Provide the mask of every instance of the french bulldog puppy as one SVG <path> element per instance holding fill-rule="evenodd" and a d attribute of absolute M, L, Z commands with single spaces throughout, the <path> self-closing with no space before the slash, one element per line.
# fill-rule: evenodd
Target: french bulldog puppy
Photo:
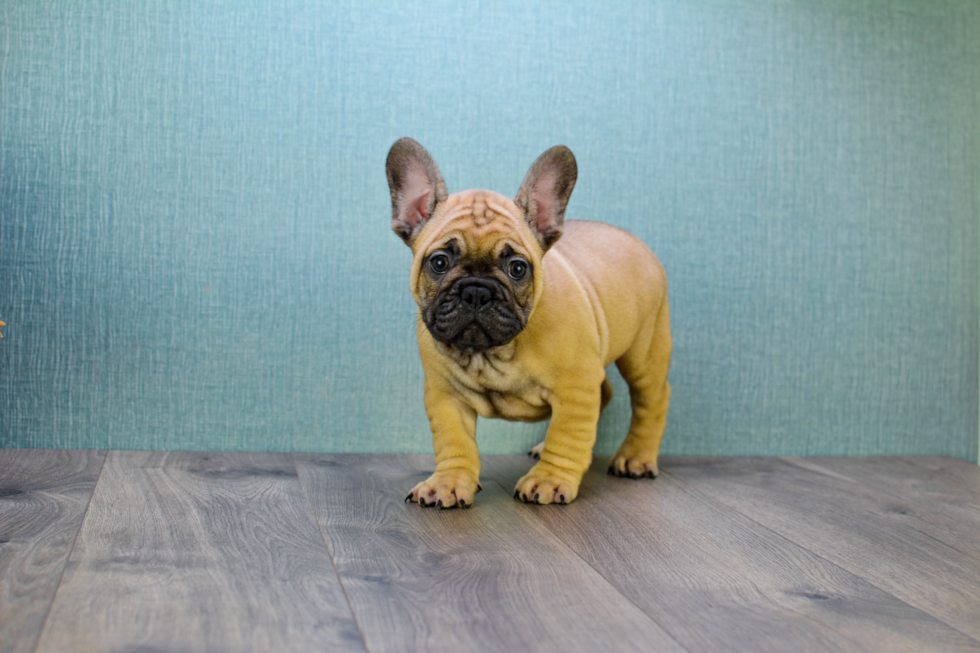
<path fill-rule="evenodd" d="M 415 486 L 405 500 L 443 508 L 471 506 L 478 490 L 481 465 L 475 435 L 477 416 L 525 421 L 551 420 L 543 444 L 533 450 L 540 459 L 515 486 L 515 497 L 538 504 L 566 504 L 576 499 L 582 477 L 590 464 L 600 413 L 612 397 L 612 387 L 604 368 L 614 361 L 630 388 L 632 418 L 629 433 L 609 465 L 611 475 L 654 478 L 671 395 L 667 378 L 672 349 L 665 273 L 659 261 L 639 239 L 610 225 L 586 221 L 564 221 L 565 209 L 578 175 L 574 154 L 564 146 L 551 147 L 534 162 L 513 200 L 490 190 L 468 190 L 450 195 L 434 159 L 417 141 L 403 137 L 390 148 L 386 165 L 392 205 L 392 228 L 414 252 L 409 285 L 418 306 L 417 339 L 425 376 L 424 402 L 433 433 L 436 467 L 431 477 Z"/>

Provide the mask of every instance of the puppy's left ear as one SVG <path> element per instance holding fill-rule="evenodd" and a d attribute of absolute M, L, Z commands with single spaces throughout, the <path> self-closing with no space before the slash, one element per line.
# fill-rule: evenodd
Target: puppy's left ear
<path fill-rule="evenodd" d="M 545 252 L 563 233 L 564 212 L 577 178 L 577 165 L 571 150 L 564 146 L 555 146 L 546 151 L 533 163 L 526 176 L 514 201 L 517 206 L 525 212 L 525 218 Z"/>
<path fill-rule="evenodd" d="M 446 186 L 441 174 L 434 160 L 424 147 L 413 139 L 405 137 L 395 142 L 389 152 L 386 163 L 386 172 L 389 185 L 392 205 L 392 228 L 410 247 L 426 222 L 431 216 L 437 204 L 448 197 Z"/>

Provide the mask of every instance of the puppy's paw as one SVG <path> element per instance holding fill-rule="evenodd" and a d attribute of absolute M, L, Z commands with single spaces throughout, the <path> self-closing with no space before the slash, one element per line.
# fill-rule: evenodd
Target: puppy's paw
<path fill-rule="evenodd" d="M 659 473 L 657 454 L 652 454 L 638 450 L 634 450 L 625 443 L 611 460 L 608 469 L 608 474 L 620 477 L 628 477 L 633 479 L 646 478 L 656 478 Z"/>
<path fill-rule="evenodd" d="M 532 448 L 528 453 L 528 455 L 536 460 L 540 460 L 542 452 L 544 448 L 544 444 L 543 440 L 542 442 Z"/>
<path fill-rule="evenodd" d="M 581 477 L 575 478 L 569 473 L 562 473 L 540 462 L 516 483 L 514 496 L 526 503 L 544 504 L 568 504 L 577 497 Z"/>
<path fill-rule="evenodd" d="M 405 500 L 419 503 L 422 507 L 429 507 L 450 508 L 454 507 L 469 508 L 473 503 L 475 493 L 482 489 L 475 475 L 467 470 L 456 469 L 433 473 L 429 478 L 415 486 Z"/>

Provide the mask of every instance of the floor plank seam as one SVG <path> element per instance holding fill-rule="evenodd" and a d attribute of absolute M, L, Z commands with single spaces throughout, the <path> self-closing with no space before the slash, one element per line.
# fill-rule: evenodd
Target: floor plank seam
<path fill-rule="evenodd" d="M 942 617 L 915 605 L 897 596 L 888 590 L 857 572 L 850 570 L 814 551 L 807 545 L 796 541 L 783 534 L 768 527 L 742 511 L 698 490 L 692 483 L 671 474 L 667 471 L 661 471 L 673 479 L 683 491 L 696 494 L 705 500 L 710 501 L 745 518 L 776 537 L 804 550 L 820 560 L 844 573 L 856 578 L 911 609 L 927 615 L 974 642 L 980 646 L 980 640 L 968 634 Z"/>
<path fill-rule="evenodd" d="M 631 597 L 625 594 L 608 579 L 601 571 L 597 569 L 567 542 L 561 535 L 554 531 L 549 524 L 542 522 L 542 525 L 567 549 L 575 556 L 581 560 L 600 578 L 616 592 L 662 630 L 669 635 L 676 645 L 683 650 L 692 653 L 690 648 L 684 646 L 668 628 L 634 601 Z M 491 474 L 493 481 L 505 491 L 510 496 L 512 496 L 510 490 L 496 476 Z M 538 506 L 545 509 L 553 507 L 560 508 L 559 506 Z M 518 501 L 515 497 L 514 502 Z"/>
<path fill-rule="evenodd" d="M 778 460 L 792 467 L 823 476 L 827 478 L 842 480 L 890 496 L 898 501 L 905 502 L 910 501 L 909 497 L 889 490 L 843 472 L 839 472 L 821 467 L 819 462 L 814 462 L 809 464 L 805 458 L 791 457 L 779 457 Z"/>
<path fill-rule="evenodd" d="M 300 466 L 296 464 L 296 453 L 291 453 L 290 459 L 297 474 L 297 477 L 312 518 L 317 527 L 326 550 L 336 577 L 346 600 L 354 623 L 357 628 L 364 649 L 366 653 L 370 652 L 364 632 L 349 596 L 344 580 L 337 566 L 332 552 L 323 531 L 323 527 L 316 515 L 314 508 L 307 489 L 307 485 L 304 481 Z"/>
<path fill-rule="evenodd" d="M 947 459 L 966 463 L 975 467 L 980 467 L 980 463 L 974 463 L 971 461 L 963 461 L 960 459 L 949 456 L 941 456 L 943 455 L 926 457 L 912 455 L 908 456 L 902 456 L 901 458 L 907 461 L 919 469 L 930 472 L 935 472 L 935 470 L 924 463 L 924 458 L 930 458 Z M 956 470 L 950 470 L 949 473 L 951 473 L 958 479 L 962 479 L 958 469 Z"/>
<path fill-rule="evenodd" d="M 68 565 L 74 552 L 75 547 L 89 513 L 90 508 L 98 486 L 101 480 L 104 469 L 111 451 L 107 450 L 104 453 L 96 481 L 93 485 L 88 497 L 82 519 L 80 520 L 67 556 L 61 570 L 55 590 L 52 595 L 39 630 L 38 635 L 31 650 L 34 653 L 37 651 L 44 633 L 47 628 L 50 615 L 62 583 Z"/>

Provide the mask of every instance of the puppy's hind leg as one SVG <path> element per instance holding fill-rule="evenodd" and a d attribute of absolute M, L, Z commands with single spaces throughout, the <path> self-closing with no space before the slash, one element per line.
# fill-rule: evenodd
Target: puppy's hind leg
<path fill-rule="evenodd" d="M 601 394 L 600 413 L 605 409 L 612 399 L 613 393 L 613 386 L 607 374 L 604 378 L 601 387 Z M 540 459 L 545 444 L 543 440 L 528 452 L 528 455 L 536 460 Z"/>
<path fill-rule="evenodd" d="M 618 476 L 624 476 L 636 479 L 642 477 L 655 477 L 659 474 L 658 457 L 665 428 L 671 390 L 667 379 L 672 349 L 667 300 L 666 296 L 657 315 L 640 333 L 631 348 L 615 363 L 629 386 L 632 409 L 630 432 L 610 462 L 608 473 Z"/>

